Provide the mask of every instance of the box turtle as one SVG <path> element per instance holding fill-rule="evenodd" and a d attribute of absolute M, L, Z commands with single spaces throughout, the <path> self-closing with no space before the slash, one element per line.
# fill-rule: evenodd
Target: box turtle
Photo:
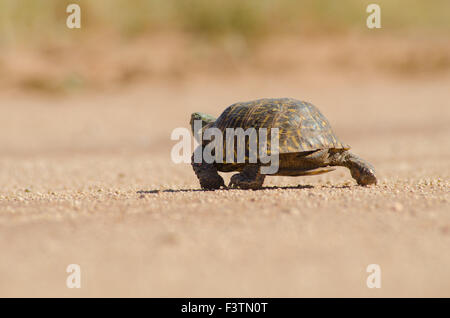
<path fill-rule="evenodd" d="M 367 185 L 376 184 L 377 180 L 374 169 L 371 164 L 360 158 L 349 151 L 350 147 L 339 140 L 335 135 L 328 121 L 316 107 L 311 103 L 289 98 L 281 98 L 277 99 L 262 99 L 246 102 L 235 103 L 227 108 L 217 119 L 207 114 L 196 112 L 191 115 L 191 127 L 194 134 L 194 121 L 200 120 L 203 132 L 207 128 L 219 128 L 225 136 L 226 128 L 241 128 L 245 130 L 249 128 L 278 128 L 279 134 L 279 161 L 278 172 L 271 175 L 286 176 L 293 176 L 314 175 L 333 171 L 332 166 L 343 166 L 349 169 L 352 176 L 359 185 Z M 225 186 L 223 178 L 217 172 L 224 172 L 239 171 L 231 177 L 229 187 L 245 189 L 256 189 L 261 188 L 266 175 L 261 173 L 260 169 L 262 164 L 259 160 L 255 163 L 246 162 L 240 163 L 208 163 L 204 160 L 200 162 L 194 162 L 194 154 L 192 160 L 193 169 L 197 176 L 203 189 L 218 189 Z M 211 140 L 201 141 L 199 148 L 203 149 Z M 248 149 L 246 149 L 246 160 L 248 153 Z"/>

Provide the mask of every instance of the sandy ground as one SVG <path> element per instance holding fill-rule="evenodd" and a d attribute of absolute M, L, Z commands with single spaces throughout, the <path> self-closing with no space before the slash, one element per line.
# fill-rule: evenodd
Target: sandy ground
<path fill-rule="evenodd" d="M 232 296 L 236 297 L 363 296 L 450 296 L 450 77 L 376 77 L 340 71 L 327 75 L 294 73 L 286 75 L 269 72 L 267 76 L 240 74 L 219 79 L 193 76 L 189 82 L 151 82 L 122 90 L 60 97 L 3 93 L 0 102 L 0 296 Z M 218 115 L 228 104 L 262 97 L 293 97 L 310 101 L 317 105 L 331 122 L 338 136 L 377 168 L 379 185 L 359 188 L 344 167 L 325 175 L 309 177 L 267 177 L 264 189 L 257 191 L 227 190 L 202 192 L 189 164 L 173 164 L 170 159 L 170 151 L 175 142 L 170 140 L 170 132 L 177 127 L 187 127 L 191 111 L 203 111 Z M 366 285 L 368 264 L 380 264 L 382 273 L 382 288 L 370 290 Z M 68 289 L 66 267 L 70 264 L 81 265 L 81 289 Z"/>

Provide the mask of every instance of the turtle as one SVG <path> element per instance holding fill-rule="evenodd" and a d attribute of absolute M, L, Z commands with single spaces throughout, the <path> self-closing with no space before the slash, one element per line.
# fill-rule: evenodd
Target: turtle
<path fill-rule="evenodd" d="M 350 146 L 341 142 L 336 136 L 331 127 L 329 122 L 316 106 L 308 102 L 290 98 L 265 98 L 256 100 L 236 103 L 226 108 L 218 118 L 199 112 L 192 113 L 190 123 L 192 131 L 195 136 L 194 123 L 197 120 L 201 121 L 201 130 L 204 131 L 208 128 L 218 128 L 224 135 L 227 128 L 238 128 L 247 129 L 252 127 L 256 129 L 263 128 L 278 128 L 279 134 L 279 164 L 278 171 L 271 175 L 284 176 L 296 176 L 315 175 L 329 172 L 335 170 L 334 166 L 342 166 L 348 168 L 358 184 L 364 186 L 376 184 L 377 180 L 373 166 L 353 153 L 349 152 Z M 246 161 L 241 163 L 217 162 L 208 163 L 203 159 L 199 162 L 195 162 L 194 158 L 195 151 L 201 150 L 211 141 L 207 140 L 200 140 L 200 144 L 194 152 L 192 156 L 192 167 L 200 183 L 202 189 L 210 190 L 226 188 L 224 181 L 218 172 L 238 172 L 231 177 L 228 188 L 253 189 L 261 189 L 267 174 L 261 174 L 261 168 L 262 164 L 259 160 L 255 163 L 248 162 L 248 149 L 246 149 Z"/>

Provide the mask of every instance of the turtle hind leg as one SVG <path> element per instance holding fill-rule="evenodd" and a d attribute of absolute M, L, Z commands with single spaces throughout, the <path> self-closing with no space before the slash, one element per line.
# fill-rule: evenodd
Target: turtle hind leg
<path fill-rule="evenodd" d="M 195 173 L 200 183 L 202 189 L 209 190 L 219 189 L 222 187 L 226 187 L 223 179 L 218 173 L 216 166 L 212 163 L 200 162 L 202 163 L 196 163 L 194 160 L 194 156 L 193 154 L 191 161 L 192 166 Z"/>
<path fill-rule="evenodd" d="M 259 189 L 261 188 L 265 178 L 265 175 L 261 174 L 259 165 L 248 165 L 239 173 L 235 174 L 231 177 L 229 187 L 245 189 Z"/>
<path fill-rule="evenodd" d="M 377 179 L 375 174 L 375 170 L 371 164 L 359 157 L 347 151 L 337 152 L 332 153 L 330 150 L 330 164 L 334 166 L 345 166 L 350 170 L 352 177 L 356 180 L 359 185 L 369 185 L 377 183 Z"/>

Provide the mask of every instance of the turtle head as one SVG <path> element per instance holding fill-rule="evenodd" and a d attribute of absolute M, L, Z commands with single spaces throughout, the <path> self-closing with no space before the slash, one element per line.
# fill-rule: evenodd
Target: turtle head
<path fill-rule="evenodd" d="M 203 129 L 206 125 L 211 124 L 217 119 L 212 116 L 204 113 L 198 112 L 194 112 L 196 113 L 192 113 L 190 123 L 191 129 L 193 134 L 195 135 L 195 130 L 194 126 L 196 122 L 197 121 L 201 122 L 201 128 Z"/>

